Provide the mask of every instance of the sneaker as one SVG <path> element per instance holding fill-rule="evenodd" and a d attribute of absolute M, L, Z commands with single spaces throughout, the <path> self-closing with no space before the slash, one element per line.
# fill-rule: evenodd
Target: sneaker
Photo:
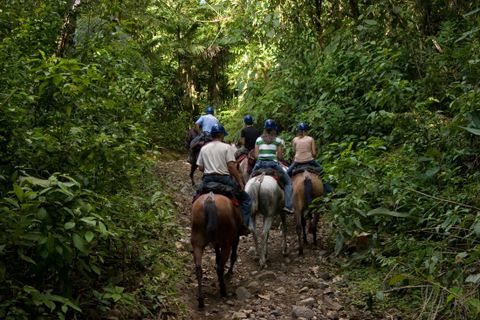
<path fill-rule="evenodd" d="M 283 211 L 288 214 L 292 214 L 294 213 L 293 209 L 292 209 L 285 207 L 284 206 Z"/>

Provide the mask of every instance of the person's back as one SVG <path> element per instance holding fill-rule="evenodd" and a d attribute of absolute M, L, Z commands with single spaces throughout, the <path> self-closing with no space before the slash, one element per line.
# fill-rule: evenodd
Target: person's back
<path fill-rule="evenodd" d="M 219 121 L 218 120 L 214 115 L 214 111 L 213 107 L 210 106 L 206 108 L 206 114 L 201 116 L 195 123 L 197 129 L 198 131 L 201 127 L 201 130 L 204 134 L 209 135 L 213 126 L 218 125 L 219 125 Z"/>
<path fill-rule="evenodd" d="M 293 139 L 293 144 L 295 152 L 294 161 L 302 163 L 307 162 L 313 160 L 314 160 L 314 152 L 313 148 L 314 144 L 314 139 L 307 135 L 303 135 L 305 136 L 298 136 Z"/>
<path fill-rule="evenodd" d="M 260 131 L 256 128 L 252 126 L 247 126 L 241 130 L 241 137 L 244 138 L 244 144 L 245 148 L 249 151 L 255 148 L 255 143 L 257 139 L 260 135 Z"/>
<path fill-rule="evenodd" d="M 317 154 L 317 152 L 314 138 L 306 134 L 309 128 L 307 124 L 302 122 L 298 124 L 297 128 L 298 134 L 292 141 L 292 145 L 294 153 L 294 160 L 289 167 L 287 171 L 288 175 L 292 175 L 293 172 L 296 166 L 300 164 L 307 164 L 314 167 L 321 168 L 320 164 L 314 160 Z"/>
<path fill-rule="evenodd" d="M 204 174 L 208 175 L 211 174 L 224 175 L 226 176 L 230 174 L 228 168 L 228 162 L 235 161 L 234 156 L 234 152 L 231 146 L 221 141 L 214 140 L 204 146 L 201 151 L 199 157 L 198 161 L 204 168 Z"/>
<path fill-rule="evenodd" d="M 257 139 L 260 135 L 261 134 L 259 130 L 254 127 L 253 126 L 253 117 L 250 115 L 246 115 L 244 118 L 245 127 L 241 129 L 240 136 L 240 140 L 242 145 L 246 150 L 248 152 L 255 148 L 255 144 Z"/>

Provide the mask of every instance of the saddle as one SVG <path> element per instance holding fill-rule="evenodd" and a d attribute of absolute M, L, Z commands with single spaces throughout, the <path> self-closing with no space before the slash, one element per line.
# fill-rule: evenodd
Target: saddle
<path fill-rule="evenodd" d="M 211 136 L 210 136 L 203 133 L 194 138 L 190 143 L 190 149 L 194 152 L 199 151 L 204 145 L 212 140 Z"/>
<path fill-rule="evenodd" d="M 317 175 L 320 176 L 324 173 L 324 171 L 323 167 L 318 167 L 312 166 L 308 164 L 300 164 L 296 166 L 295 167 L 292 172 L 292 177 L 299 173 L 304 173 L 302 172 L 307 171 L 309 172 Z"/>
<path fill-rule="evenodd" d="M 266 175 L 271 176 L 276 180 L 281 189 L 284 189 L 284 184 L 281 179 L 281 173 L 280 173 L 276 170 L 272 168 L 267 168 L 265 169 L 261 168 L 263 169 L 258 169 L 252 172 L 251 177 L 251 178 L 262 175 L 262 174 Z"/>
<path fill-rule="evenodd" d="M 240 204 L 238 200 L 235 196 L 235 189 L 231 186 L 216 182 L 209 182 L 205 184 L 202 183 L 197 190 L 196 194 L 194 197 L 192 202 L 194 202 L 200 195 L 205 194 L 212 192 L 215 194 L 218 194 L 223 195 L 229 198 L 235 206 L 239 206 L 239 204 Z"/>

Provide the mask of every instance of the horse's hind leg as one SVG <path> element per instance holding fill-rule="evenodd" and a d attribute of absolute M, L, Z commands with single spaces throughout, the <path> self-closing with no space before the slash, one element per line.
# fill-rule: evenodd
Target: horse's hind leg
<path fill-rule="evenodd" d="M 303 235 L 303 240 L 305 244 L 308 244 L 307 236 L 306 231 L 306 219 L 303 214 L 301 218 L 302 233 Z"/>
<path fill-rule="evenodd" d="M 258 258 L 260 255 L 259 249 L 258 236 L 256 230 L 256 215 L 251 215 L 250 219 L 249 228 L 252 234 L 252 236 L 254 240 L 255 250 L 256 254 L 256 258 Z"/>
<path fill-rule="evenodd" d="M 302 233 L 303 232 L 302 223 L 302 213 L 299 209 L 299 211 L 295 210 L 296 230 L 298 241 L 298 253 L 299 255 L 303 255 L 303 245 L 304 247 Z"/>
<path fill-rule="evenodd" d="M 237 251 L 239 242 L 239 238 L 237 237 L 234 241 L 232 248 L 232 251 L 230 257 L 230 264 L 229 269 L 226 275 L 229 276 L 230 276 L 234 273 L 233 272 L 234 265 L 237 259 Z"/>
<path fill-rule="evenodd" d="M 226 297 L 227 295 L 225 282 L 224 275 L 224 268 L 230 254 L 230 250 L 231 248 L 228 244 L 226 247 L 221 249 L 217 247 L 215 248 L 216 258 L 216 268 L 218 280 L 219 281 L 220 293 L 221 297 Z"/>
<path fill-rule="evenodd" d="M 267 244 L 268 246 L 268 241 L 269 231 L 271 227 L 272 223 L 272 218 L 270 214 L 269 216 L 265 217 L 264 220 L 262 236 L 261 242 L 260 255 L 260 260 L 259 262 L 262 269 L 266 267 L 266 263 L 268 251 Z"/>
<path fill-rule="evenodd" d="M 283 256 L 287 256 L 288 255 L 287 246 L 287 231 L 286 218 L 285 213 L 282 212 L 281 214 L 282 228 L 282 235 L 283 239 L 282 248 L 282 252 Z"/>
<path fill-rule="evenodd" d="M 192 186 L 195 186 L 194 175 L 196 168 L 197 170 L 197 165 L 195 164 L 191 164 L 191 167 L 189 176 L 191 180 Z"/>
<path fill-rule="evenodd" d="M 316 248 L 317 246 L 317 227 L 319 218 L 318 214 L 313 214 L 313 216 L 311 220 L 310 230 L 308 230 L 312 233 L 313 239 L 313 243 Z"/>
<path fill-rule="evenodd" d="M 204 307 L 204 295 L 202 287 L 202 268 L 201 264 L 202 262 L 203 248 L 199 247 L 194 247 L 193 250 L 195 269 L 196 276 L 198 284 L 198 290 L 197 295 L 198 305 L 199 309 Z"/>

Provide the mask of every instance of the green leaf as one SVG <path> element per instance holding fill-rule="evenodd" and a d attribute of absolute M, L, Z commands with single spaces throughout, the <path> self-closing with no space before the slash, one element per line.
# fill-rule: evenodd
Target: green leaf
<path fill-rule="evenodd" d="M 78 234 L 74 234 L 73 237 L 73 241 L 74 245 L 77 249 L 83 253 L 87 253 L 87 250 L 85 246 L 85 243 L 82 237 L 81 238 Z"/>
<path fill-rule="evenodd" d="M 67 230 L 74 228 L 76 224 L 74 223 L 76 222 L 71 221 L 69 222 L 68 222 L 64 224 L 64 228 Z"/>
<path fill-rule="evenodd" d="M 13 185 L 15 195 L 16 195 L 19 201 L 23 202 L 24 194 L 23 189 L 19 187 L 15 182 Z"/>
<path fill-rule="evenodd" d="M 476 235 L 479 236 L 480 236 L 480 221 L 478 221 L 473 228 Z"/>
<path fill-rule="evenodd" d="M 379 301 L 383 301 L 384 299 L 384 292 L 380 290 L 376 292 L 376 299 Z"/>
<path fill-rule="evenodd" d="M 24 254 L 23 253 L 22 251 L 18 250 L 17 252 L 19 256 L 21 259 L 34 265 L 36 265 L 36 263 L 33 259 L 29 257 Z"/>
<path fill-rule="evenodd" d="M 382 215 L 390 216 L 395 217 L 404 218 L 409 216 L 411 214 L 407 213 L 403 213 L 389 210 L 386 208 L 381 207 L 374 209 L 367 212 L 367 216 Z"/>
<path fill-rule="evenodd" d="M 388 284 L 392 286 L 396 285 L 404 280 L 408 278 L 408 276 L 404 274 L 398 274 L 389 279 Z"/>
<path fill-rule="evenodd" d="M 462 127 L 460 128 L 464 129 L 469 132 L 476 135 L 480 135 L 480 129 L 478 128 L 466 127 Z"/>
<path fill-rule="evenodd" d="M 480 273 L 476 274 L 473 274 L 468 276 L 465 280 L 466 283 L 471 283 L 475 284 L 480 283 Z"/>
<path fill-rule="evenodd" d="M 447 298 L 446 302 L 448 303 L 455 299 L 460 293 L 462 288 L 454 287 L 450 289 L 450 293 L 451 292 L 447 297 Z"/>
<path fill-rule="evenodd" d="M 108 233 L 106 227 L 103 223 L 104 222 L 99 221 L 98 224 L 99 229 L 102 234 L 105 235 Z"/>
<path fill-rule="evenodd" d="M 39 208 L 37 212 L 37 215 L 36 215 L 38 219 L 42 220 L 46 218 L 47 216 L 47 212 L 45 208 Z"/>
<path fill-rule="evenodd" d="M 92 241 L 94 237 L 94 233 L 90 231 L 87 231 L 84 236 L 86 241 L 89 242 L 91 242 Z"/>
<path fill-rule="evenodd" d="M 90 217 L 84 217 L 80 219 L 83 222 L 89 225 L 95 226 L 97 221 L 96 222 L 96 218 L 94 217 L 88 216 Z"/>
<path fill-rule="evenodd" d="M 476 315 L 480 314 L 480 300 L 476 298 L 472 298 L 467 300 L 467 304 L 471 306 L 474 310 L 474 314 Z"/>

